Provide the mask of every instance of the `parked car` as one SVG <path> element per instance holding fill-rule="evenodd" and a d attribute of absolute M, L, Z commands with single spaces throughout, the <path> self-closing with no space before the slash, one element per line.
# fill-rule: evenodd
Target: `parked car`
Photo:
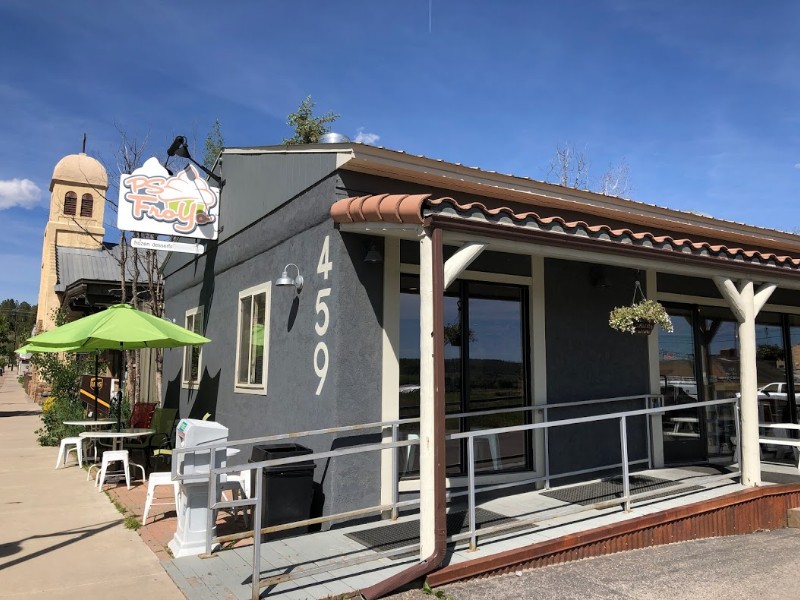
<path fill-rule="evenodd" d="M 759 394 L 772 399 L 785 400 L 788 396 L 788 385 L 783 382 L 772 382 L 758 389 Z M 800 389 L 800 381 L 794 385 L 796 390 Z M 796 392 L 795 397 L 796 401 L 800 399 L 800 394 Z"/>

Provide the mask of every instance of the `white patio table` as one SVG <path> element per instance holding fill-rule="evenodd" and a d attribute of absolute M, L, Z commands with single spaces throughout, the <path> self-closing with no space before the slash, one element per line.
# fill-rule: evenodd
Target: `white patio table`
<path fill-rule="evenodd" d="M 83 427 L 89 431 L 102 429 L 111 426 L 117 422 L 113 419 L 87 419 L 85 420 L 71 420 L 63 421 L 63 424 L 69 426 L 74 426 Z M 97 461 L 97 450 L 96 441 L 89 439 L 87 446 L 87 454 L 88 456 L 89 444 L 94 451 L 94 460 Z"/>
<path fill-rule="evenodd" d="M 96 420 L 90 419 L 92 420 L 73 420 L 63 421 L 63 425 L 84 427 L 90 430 L 99 429 L 113 425 L 117 421 L 110 419 L 100 419 Z"/>
<path fill-rule="evenodd" d="M 120 431 L 112 430 L 99 430 L 83 432 L 79 434 L 81 438 L 88 438 L 93 440 L 104 439 L 112 440 L 112 450 L 121 450 L 125 439 L 132 439 L 156 433 L 154 429 L 144 428 L 128 428 Z M 139 467 L 144 473 L 144 467 L 129 460 L 129 465 Z M 99 468 L 100 464 L 96 463 L 89 466 L 89 474 L 91 473 L 91 469 L 94 465 Z"/>

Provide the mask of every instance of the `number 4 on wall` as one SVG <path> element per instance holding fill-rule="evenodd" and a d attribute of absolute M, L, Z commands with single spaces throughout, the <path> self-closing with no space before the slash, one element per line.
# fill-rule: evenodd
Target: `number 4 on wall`
<path fill-rule="evenodd" d="M 324 279 L 327 280 L 329 272 L 333 269 L 333 265 L 330 259 L 329 240 L 329 236 L 326 236 L 324 241 L 317 268 L 317 273 L 322 274 Z"/>

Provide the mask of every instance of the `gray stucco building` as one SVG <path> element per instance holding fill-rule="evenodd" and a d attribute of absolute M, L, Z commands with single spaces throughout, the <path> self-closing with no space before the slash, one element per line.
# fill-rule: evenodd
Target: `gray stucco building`
<path fill-rule="evenodd" d="M 220 235 L 201 256 L 172 254 L 165 270 L 166 315 L 212 339 L 200 352 L 167 350 L 164 362 L 164 403 L 179 407 L 181 416 L 200 417 L 207 412 L 230 429 L 231 440 L 405 418 L 399 438 L 419 440 L 419 446 L 404 447 L 394 470 L 388 453 L 351 456 L 316 465 L 317 510 L 328 514 L 385 502 L 399 477 L 401 492 L 422 495 L 423 532 L 426 528 L 426 477 L 453 488 L 463 485 L 469 460 L 464 442 L 442 435 L 490 430 L 475 441 L 475 472 L 487 483 L 569 475 L 561 480 L 592 476 L 620 463 L 619 431 L 611 421 L 571 426 L 549 432 L 495 430 L 536 422 L 742 395 L 742 462 L 759 446 L 752 432 L 754 419 L 797 421 L 794 390 L 800 356 L 800 236 L 358 144 L 224 149 L 216 168 L 227 180 L 220 199 Z M 711 407 L 688 409 L 660 420 L 632 419 L 628 429 L 629 461 L 656 464 L 733 461 L 735 447 L 735 414 Z M 676 330 L 646 336 L 623 334 L 608 327 L 612 307 L 630 304 L 637 281 L 646 295 L 666 305 Z M 384 433 L 318 436 L 303 442 L 318 452 L 387 438 Z M 756 390 L 775 381 L 786 384 L 787 394 L 764 398 Z M 276 286 L 285 269 L 288 279 L 302 275 L 303 285 Z M 743 468 L 743 481 L 758 482 L 756 465 Z"/>

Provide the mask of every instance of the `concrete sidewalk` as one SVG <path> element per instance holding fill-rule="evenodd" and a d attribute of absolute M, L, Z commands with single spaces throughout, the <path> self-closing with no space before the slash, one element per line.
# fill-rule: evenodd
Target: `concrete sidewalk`
<path fill-rule="evenodd" d="M 54 470 L 57 448 L 38 446 L 34 432 L 40 425 L 40 407 L 28 398 L 16 379 L 18 373 L 6 371 L 0 380 L 0 545 L 0 598 L 96 599 L 107 598 L 140 600 L 181 599 L 185 598 L 136 532 L 124 528 L 122 517 L 104 494 L 97 493 L 83 470 L 74 465 Z"/>

